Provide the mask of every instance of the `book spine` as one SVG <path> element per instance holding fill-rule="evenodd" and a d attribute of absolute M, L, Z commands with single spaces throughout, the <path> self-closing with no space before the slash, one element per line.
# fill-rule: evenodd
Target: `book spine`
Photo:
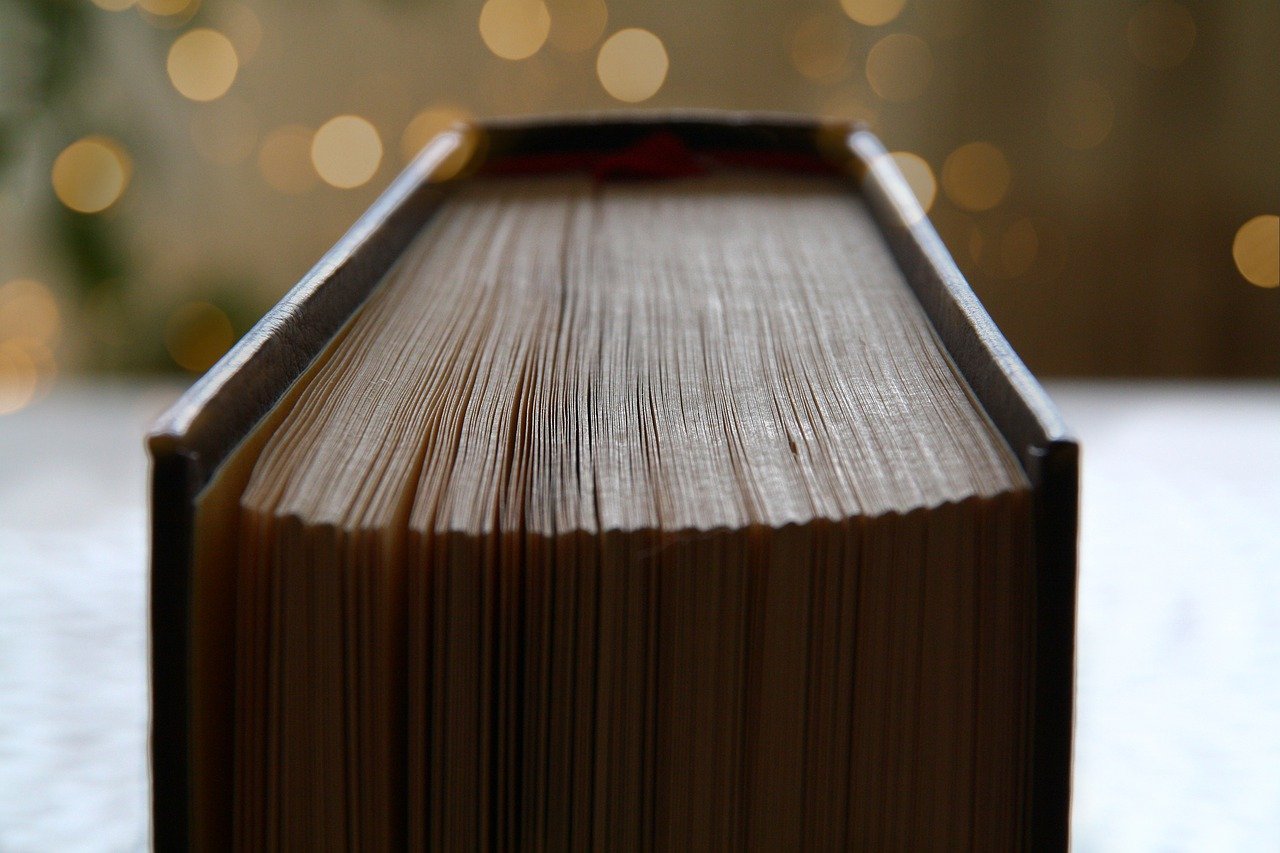
<path fill-rule="evenodd" d="M 1069 844 L 1075 673 L 1075 643 L 1079 474 L 1078 469 L 1079 447 L 1074 441 L 1063 440 L 1030 449 L 1028 474 L 1034 487 L 1036 602 L 1034 729 L 1028 850 L 1067 851 Z"/>
<path fill-rule="evenodd" d="M 183 453 L 155 453 L 152 466 L 151 501 L 151 535 L 152 563 L 150 597 L 151 768 L 152 848 L 157 851 L 188 850 L 190 789 L 189 766 L 189 725 L 190 577 L 195 496 L 198 478 L 196 459 Z"/>

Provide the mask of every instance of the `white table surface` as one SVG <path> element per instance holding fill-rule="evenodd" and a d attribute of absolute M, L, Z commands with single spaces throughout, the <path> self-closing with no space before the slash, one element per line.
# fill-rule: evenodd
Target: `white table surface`
<path fill-rule="evenodd" d="M 1079 851 L 1280 850 L 1280 384 L 1055 382 L 1049 388 L 1084 444 L 1079 621 L 1074 846 Z M 138 850 L 147 843 L 146 697 L 146 462 L 141 437 L 148 422 L 177 392 L 173 385 L 65 385 L 24 411 L 0 417 L 0 851 Z"/>

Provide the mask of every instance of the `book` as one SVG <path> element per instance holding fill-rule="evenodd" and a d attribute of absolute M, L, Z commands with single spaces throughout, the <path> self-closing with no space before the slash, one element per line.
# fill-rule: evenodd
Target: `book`
<path fill-rule="evenodd" d="M 1055 409 L 985 315 L 878 141 L 864 129 L 793 118 L 711 113 L 593 117 L 460 126 L 439 136 L 305 279 L 153 428 L 153 829 L 156 848 L 724 848 L 973 847 L 1065 849 L 1070 790 L 1077 449 Z"/>

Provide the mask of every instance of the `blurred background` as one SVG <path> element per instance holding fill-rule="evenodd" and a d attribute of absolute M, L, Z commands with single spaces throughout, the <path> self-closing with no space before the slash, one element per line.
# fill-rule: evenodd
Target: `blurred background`
<path fill-rule="evenodd" d="M 1232 2 L 1005 2 L 1001 0 L 806 0 L 802 2 L 563 0 L 0 0 L 0 415 L 27 407 L 65 377 L 92 373 L 201 373 L 317 260 L 434 132 L 458 118 L 626 107 L 691 106 L 788 111 L 865 120 L 894 152 L 953 254 L 1019 353 L 1039 374 L 1089 376 L 1280 376 L 1280 219 L 1280 5 L 1272 0 Z"/>

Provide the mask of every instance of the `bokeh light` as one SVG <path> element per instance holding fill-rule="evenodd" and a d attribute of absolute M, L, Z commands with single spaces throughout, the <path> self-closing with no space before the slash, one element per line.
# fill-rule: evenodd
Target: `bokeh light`
<path fill-rule="evenodd" d="M 174 362 L 184 369 L 194 373 L 203 373 L 225 354 L 235 340 L 233 327 L 225 312 L 213 304 L 203 301 L 193 301 L 180 306 L 171 313 L 166 323 L 164 339 L 166 348 Z"/>
<path fill-rule="evenodd" d="M 1251 283 L 1260 287 L 1269 288 L 1280 286 L 1280 215 L 1264 214 L 1252 218 L 1239 227 L 1233 240 L 1232 253 L 1236 266 L 1242 276 Z"/>
<path fill-rule="evenodd" d="M 1034 267 L 1039 251 L 1039 236 L 1031 220 L 1024 218 L 1016 221 L 1005 230 L 1000 241 L 1000 272 L 1007 277 L 1020 277 L 1026 274 Z"/>
<path fill-rule="evenodd" d="M 881 26 L 895 20 L 900 14 L 905 4 L 905 0 L 840 0 L 840 4 L 847 16 L 854 21 L 865 26 Z"/>
<path fill-rule="evenodd" d="M 902 173 L 924 212 L 928 213 L 932 207 L 937 194 L 937 183 L 933 170 L 927 161 L 916 153 L 907 151 L 890 153 L 895 165 Z"/>
<path fill-rule="evenodd" d="M 10 414 L 24 408 L 39 397 L 51 385 L 56 372 L 56 364 L 51 348 L 61 332 L 62 318 L 57 301 L 46 284 L 32 279 L 18 278 L 0 284 L 0 415 Z"/>
<path fill-rule="evenodd" d="M 846 23 L 834 14 L 820 12 L 803 19 L 792 33 L 789 43 L 791 60 L 796 69 L 805 77 L 818 82 L 830 82 L 842 78 L 848 71 L 847 62 L 853 43 L 853 38 Z"/>
<path fill-rule="evenodd" d="M 463 108 L 451 105 L 439 105 L 421 111 L 410 120 L 401 137 L 401 157 L 407 162 L 417 155 L 422 148 L 441 132 L 458 123 L 472 120 L 470 113 Z"/>
<path fill-rule="evenodd" d="M 27 406 L 34 397 L 39 379 L 36 364 L 24 349 L 6 342 L 0 342 L 0 415 L 10 414 Z"/>
<path fill-rule="evenodd" d="M 430 180 L 434 182 L 447 181 L 461 174 L 474 158 L 482 156 L 487 147 L 488 141 L 486 132 L 474 125 L 461 128 L 454 135 L 456 146 L 437 166 L 430 175 Z"/>
<path fill-rule="evenodd" d="M 851 90 L 837 91 L 825 99 L 818 110 L 821 118 L 842 121 L 857 121 L 872 125 L 877 121 L 878 113 L 867 101 L 859 91 Z"/>
<path fill-rule="evenodd" d="M 131 169 L 129 160 L 118 143 L 106 137 L 90 136 L 74 142 L 62 151 L 54 162 L 51 173 L 52 186 L 58 199 L 70 209 L 84 213 L 95 213 L 107 209 L 119 199 L 128 185 Z"/>
<path fill-rule="evenodd" d="M 335 187 L 347 189 L 363 185 L 375 174 L 381 162 L 383 150 L 378 132 L 368 120 L 355 115 L 342 115 L 331 119 L 318 129 L 311 143 L 311 159 L 316 171 L 325 182 Z"/>
<path fill-rule="evenodd" d="M 1003 200 L 1011 181 L 1011 171 L 1005 156 L 999 149 L 987 142 L 972 142 L 957 148 L 944 161 L 941 174 L 942 186 L 947 195 L 956 205 L 971 211 L 981 211 L 993 208 Z"/>
<path fill-rule="evenodd" d="M 48 287 L 40 281 L 24 278 L 17 278 L 0 285 L 0 342 L 24 337 L 49 346 L 56 341 L 61 329 L 61 314 L 57 301 Z"/>
<path fill-rule="evenodd" d="M 884 37 L 873 45 L 866 58 L 866 76 L 874 92 L 883 99 L 892 102 L 904 102 L 916 99 L 924 93 L 932 76 L 933 64 L 932 54 L 927 44 L 917 36 L 904 33 L 896 33 Z"/>
<path fill-rule="evenodd" d="M 221 97 L 229 90 L 238 72 L 239 62 L 235 48 L 226 36 L 212 29 L 201 28 L 188 31 L 175 40 L 169 51 L 167 65 L 168 74 L 173 85 L 183 96 L 196 101 L 211 101 Z"/>
<path fill-rule="evenodd" d="M 228 2 L 217 5 L 217 21 L 221 30 L 231 41 L 242 65 L 254 57 L 261 45 L 263 34 L 262 25 L 257 13 L 243 2 Z"/>
<path fill-rule="evenodd" d="M 0 341 L 0 415 L 11 414 L 34 402 L 51 385 L 56 372 L 56 363 L 49 349 L 38 342 L 23 338 Z"/>
<path fill-rule="evenodd" d="M 602 37 L 608 23 L 608 9 L 604 0 L 551 0 L 548 4 L 551 20 L 549 41 L 557 49 L 567 53 L 579 53 L 591 49 Z"/>
<path fill-rule="evenodd" d="M 300 125 L 285 125 L 270 132 L 262 142 L 257 159 L 259 170 L 267 184 L 277 191 L 290 195 L 297 195 L 313 187 L 317 182 L 317 174 L 311 163 L 311 150 L 313 134 L 310 129 Z"/>
<path fill-rule="evenodd" d="M 629 28 L 618 31 L 608 38 L 602 46 L 597 57 L 596 70 L 601 84 L 612 97 L 628 103 L 635 103 L 647 100 L 658 92 L 665 81 L 669 66 L 668 54 L 662 42 L 655 34 L 643 29 Z"/>
<path fill-rule="evenodd" d="M 1270 244 L 1241 224 L 1258 214 L 1278 213 L 1268 196 L 1268 152 L 1275 151 L 1275 86 L 1268 88 L 1275 16 L 1271 4 L 1208 4 L 1179 0 L 990 6 L 977 0 L 830 0 L 801 4 L 748 4 L 720 10 L 602 0 L 493 0 L 443 5 L 404 0 L 352 0 L 322 11 L 313 4 L 230 0 L 22 0 L 0 16 L 0 86 L 0 111 L 13 114 L 0 138 L 0 283 L 19 275 L 40 278 L 59 299 L 63 339 L 52 347 L 62 370 L 175 369 L 161 342 L 166 310 L 184 300 L 206 299 L 231 312 L 233 324 L 260 315 L 373 195 L 374 186 L 413 159 L 432 138 L 466 124 L 430 177 L 448 181 L 501 154 L 472 123 L 502 116 L 572 114 L 603 108 L 684 106 L 808 114 L 838 124 L 869 122 L 893 150 L 905 211 L 920 205 L 1033 362 L 1052 371 L 1195 372 L 1197 359 L 1221 375 L 1275 375 L 1279 364 L 1267 339 L 1278 304 L 1255 255 Z M 1107 331 L 1091 318 L 1118 315 L 1148 301 L 1155 306 L 1130 344 L 1093 345 Z M 348 113 L 365 122 L 347 145 L 325 120 Z M 1045 312 L 1061 310 L 1062 337 L 1030 335 Z M 1168 343 L 1182 336 L 1199 341 L 1195 353 Z"/>
<path fill-rule="evenodd" d="M 533 56 L 547 40 L 551 27 L 551 18 L 546 5 L 540 0 L 486 0 L 479 17 L 479 30 L 484 43 L 496 55 L 507 60 L 521 60 Z"/>
<path fill-rule="evenodd" d="M 192 142 L 198 152 L 209 161 L 218 165 L 231 166 L 244 162 L 253 154 L 257 143 L 259 130 L 257 118 L 246 103 L 231 95 L 198 111 L 192 116 L 189 128 Z"/>
<path fill-rule="evenodd" d="M 1048 112 L 1048 124 L 1055 137 L 1066 147 L 1077 150 L 1088 150 L 1096 147 L 1106 140 L 1112 129 L 1115 117 L 1115 104 L 1105 87 L 1093 80 L 1082 79 L 1071 82 L 1051 100 Z"/>
<path fill-rule="evenodd" d="M 194 10 L 189 7 L 199 4 L 194 0 L 135 0 L 138 8 L 153 15 L 163 17 L 179 15 Z"/>
<path fill-rule="evenodd" d="M 1126 33 L 1130 49 L 1139 62 L 1149 67 L 1160 70 L 1172 68 L 1182 63 L 1189 55 L 1196 41 L 1197 29 L 1194 18 L 1187 8 L 1171 0 L 1151 0 L 1135 10 L 1128 22 Z"/>

